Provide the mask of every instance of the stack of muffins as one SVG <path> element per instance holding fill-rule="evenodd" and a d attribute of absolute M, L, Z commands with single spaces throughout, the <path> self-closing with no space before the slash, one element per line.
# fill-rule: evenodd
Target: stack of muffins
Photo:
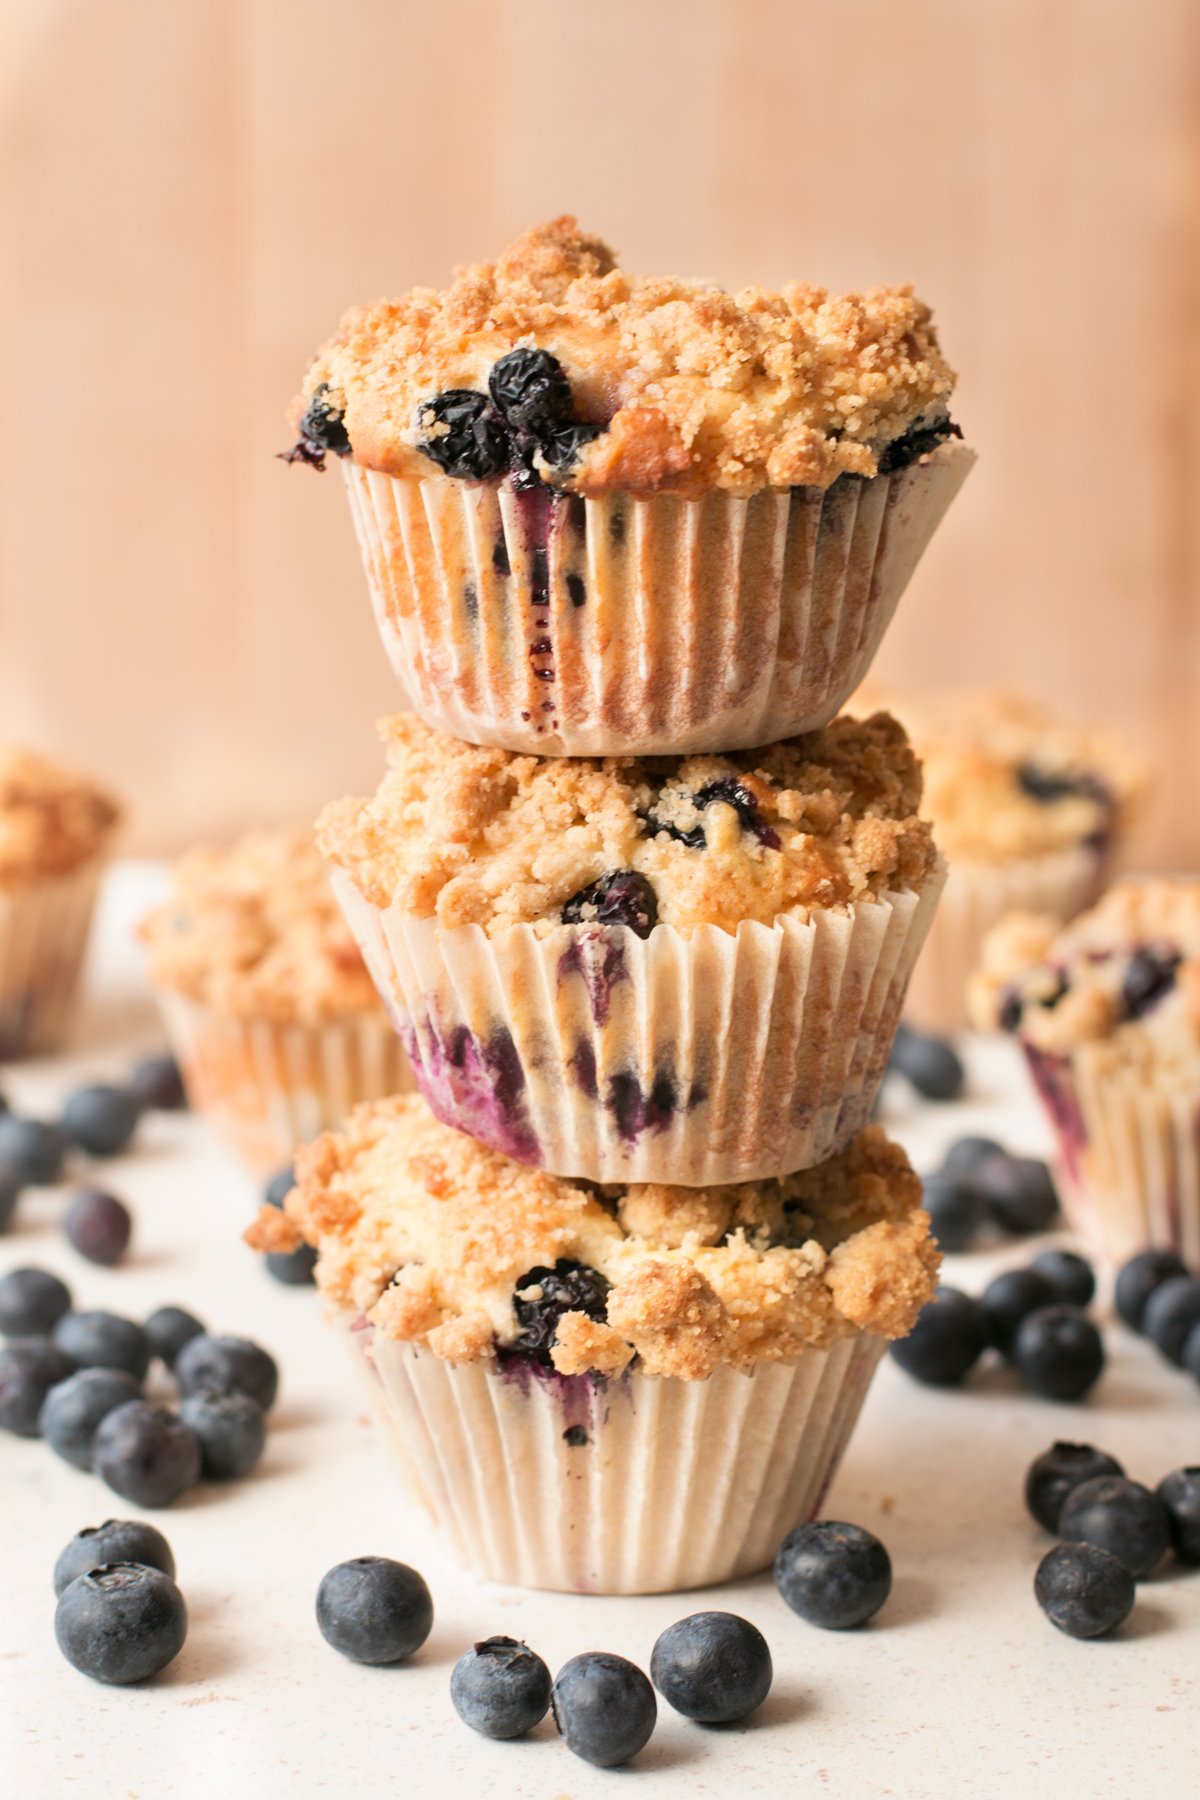
<path fill-rule="evenodd" d="M 390 1424 L 409 1479 L 480 1573 L 532 1585 L 620 1593 L 702 1585 L 763 1567 L 786 1530 L 820 1505 L 886 1340 L 910 1329 L 938 1267 L 916 1176 L 869 1118 L 909 981 L 944 875 L 920 806 L 920 764 L 890 717 L 834 717 L 866 671 L 913 567 L 973 460 L 946 412 L 952 382 L 925 307 L 904 288 L 836 298 L 806 286 L 742 292 L 623 274 L 605 246 L 562 218 L 434 291 L 351 312 L 308 373 L 292 461 L 341 460 L 377 615 L 409 712 L 384 724 L 389 768 L 375 796 L 330 806 L 317 829 L 341 903 L 411 1061 L 420 1093 L 365 1105 L 302 1154 L 285 1211 L 265 1209 L 250 1237 L 261 1249 L 318 1248 L 318 1278 Z"/>

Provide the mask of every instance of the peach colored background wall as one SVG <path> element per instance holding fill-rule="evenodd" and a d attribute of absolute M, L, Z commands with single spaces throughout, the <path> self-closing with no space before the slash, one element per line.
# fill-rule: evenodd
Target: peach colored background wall
<path fill-rule="evenodd" d="M 0 10 L 0 725 L 106 771 L 136 803 L 136 843 L 159 848 L 263 818 L 308 817 L 324 798 L 374 780 L 372 721 L 392 700 L 338 483 L 272 460 L 287 439 L 282 414 L 307 358 L 347 302 L 442 278 L 452 263 L 492 252 L 528 222 L 570 208 L 612 240 L 632 267 L 706 273 L 730 284 L 804 277 L 839 286 L 910 278 L 934 304 L 962 379 L 957 409 L 982 460 L 903 604 L 880 670 L 888 680 L 1006 681 L 1123 728 L 1171 777 L 1143 849 L 1158 862 L 1200 862 L 1200 440 L 1200 7 L 1179 0 L 497 0 L 5 0 Z"/>

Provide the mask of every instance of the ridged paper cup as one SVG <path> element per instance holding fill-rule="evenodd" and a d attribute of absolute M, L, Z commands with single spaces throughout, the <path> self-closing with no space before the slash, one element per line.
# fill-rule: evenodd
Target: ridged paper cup
<path fill-rule="evenodd" d="M 1143 1248 L 1173 1248 L 1190 1266 L 1200 1263 L 1200 1091 L 1152 1085 L 1146 1079 L 1102 1066 L 1104 1046 L 1084 1044 L 1070 1055 L 1051 1055 L 1024 1044 L 1030 1070 L 1057 1136 L 1061 1194 L 1068 1219 L 1096 1255 L 1115 1267 Z"/>
<path fill-rule="evenodd" d="M 388 476 L 344 459 L 342 465 L 380 631 L 407 705 L 429 724 L 468 741 L 543 755 L 664 754 L 733 750 L 770 742 L 827 724 L 867 671 L 912 572 L 974 460 L 974 452 L 954 439 L 899 471 L 867 480 L 844 476 L 828 489 L 765 490 L 745 499 L 714 491 L 699 499 L 614 493 L 585 498 L 541 490 L 520 494 L 508 484 L 464 482 L 435 472 L 420 479 Z"/>
<path fill-rule="evenodd" d="M 41 880 L 27 887 L 0 893 L 0 1059 L 9 1060 L 60 1048 L 70 1025 L 104 861 L 93 857 L 83 867 L 66 876 Z"/>
<path fill-rule="evenodd" d="M 461 1561 L 481 1576 L 527 1587 L 614 1594 L 673 1591 L 719 1583 L 766 1568 L 787 1531 L 816 1514 L 842 1456 L 885 1343 L 858 1333 L 786 1363 L 760 1365 L 750 1374 L 722 1368 L 700 1382 L 630 1372 L 613 1380 L 562 1376 L 529 1365 L 450 1364 L 427 1350 L 385 1338 L 368 1321 L 342 1321 L 398 1455 L 405 1483 L 449 1536 Z"/>
<path fill-rule="evenodd" d="M 265 1175 L 291 1160 L 296 1150 L 321 1132 L 338 1126 L 358 1103 L 413 1089 L 413 1081 L 404 1051 L 387 1017 L 365 1013 L 320 1026 L 282 1025 L 264 1019 L 242 1020 L 169 990 L 159 990 L 158 998 L 169 1040 L 181 1066 L 192 1105 L 207 1118 L 225 1142 L 253 1172 Z"/>
<path fill-rule="evenodd" d="M 912 975 L 905 1012 L 917 1026 L 937 1033 L 963 1030 L 968 1024 L 967 989 L 970 978 L 979 967 L 985 933 L 1012 911 L 1044 912 L 1065 922 L 1093 903 L 1107 884 L 1111 858 L 1107 848 L 1081 844 L 1060 852 L 998 864 L 951 858 L 949 873 L 938 911 Z"/>
<path fill-rule="evenodd" d="M 436 1116 L 497 1150 L 560 1175 L 600 1181 L 711 1185 L 790 1173 L 838 1154 L 867 1122 L 886 1066 L 910 973 L 935 908 L 944 875 L 940 865 L 919 892 L 898 892 L 836 912 L 815 910 L 808 922 L 785 916 L 772 927 L 745 921 L 734 934 L 706 926 L 686 935 L 659 924 L 644 941 L 622 926 L 559 925 L 542 934 L 524 924 L 491 938 L 476 924 L 448 929 L 366 901 L 345 871 L 334 870 L 334 885 L 370 972 L 405 1041 L 418 1085 Z"/>

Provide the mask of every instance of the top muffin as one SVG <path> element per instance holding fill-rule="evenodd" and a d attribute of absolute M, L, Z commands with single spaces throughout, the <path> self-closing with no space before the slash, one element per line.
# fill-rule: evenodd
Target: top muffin
<path fill-rule="evenodd" d="M 496 261 L 461 269 L 446 291 L 416 288 L 400 300 L 353 308 L 311 366 L 294 413 L 300 439 L 290 457 L 322 466 L 326 451 L 393 475 L 427 476 L 437 470 L 474 481 L 513 472 L 524 484 L 546 483 L 584 494 L 609 490 L 752 493 L 762 488 L 827 487 L 842 474 L 870 477 L 902 466 L 958 433 L 946 410 L 955 379 L 940 351 L 929 309 L 906 286 L 835 296 L 807 283 L 731 294 L 706 283 L 626 275 L 607 246 L 565 216 L 518 237 Z"/>
<path fill-rule="evenodd" d="M 71 875 L 104 848 L 120 818 L 120 808 L 108 793 L 77 773 L 58 766 L 23 748 L 0 748 L 0 890 L 12 891 L 41 880 Z"/>

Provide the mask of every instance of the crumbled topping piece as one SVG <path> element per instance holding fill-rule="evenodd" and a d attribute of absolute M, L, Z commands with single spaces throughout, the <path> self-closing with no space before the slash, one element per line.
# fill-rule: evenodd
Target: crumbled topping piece
<path fill-rule="evenodd" d="M 116 800 L 82 776 L 18 747 L 0 748 L 0 890 L 13 889 L 38 880 L 69 875 L 105 848 L 121 816 Z"/>

